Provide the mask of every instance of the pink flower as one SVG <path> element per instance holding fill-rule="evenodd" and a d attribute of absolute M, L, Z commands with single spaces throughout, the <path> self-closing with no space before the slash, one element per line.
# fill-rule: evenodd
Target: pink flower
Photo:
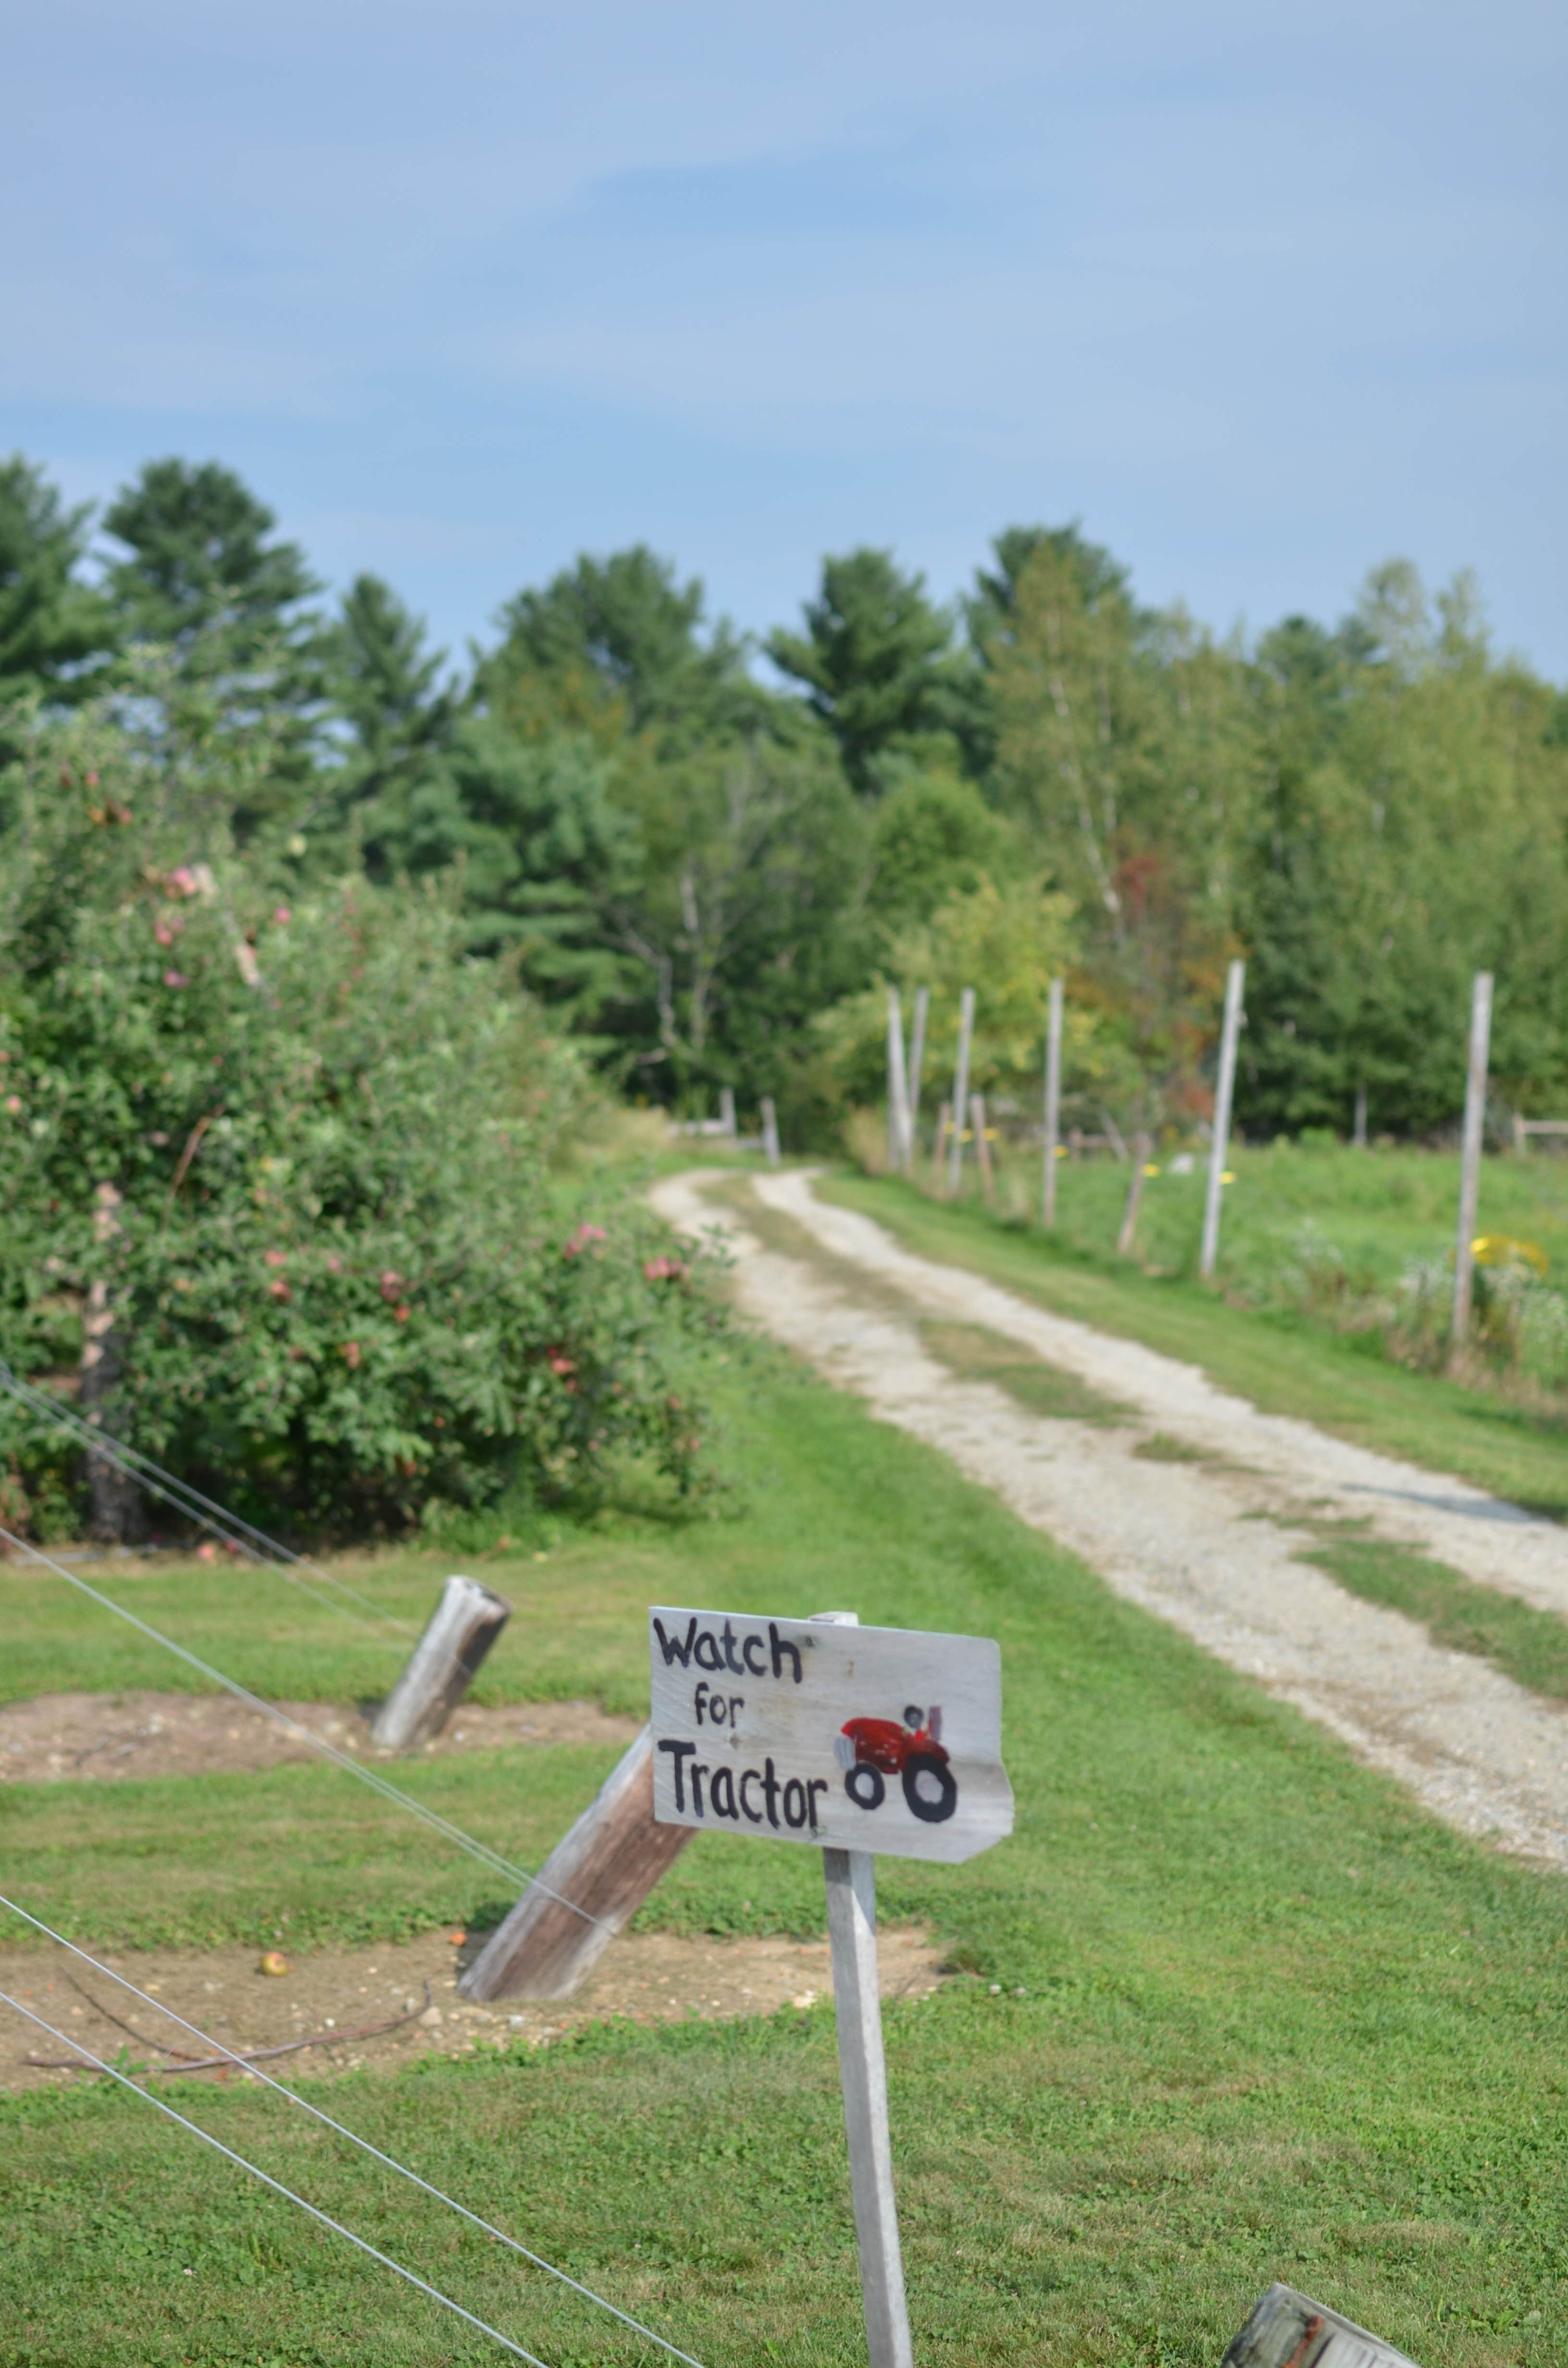
<path fill-rule="evenodd" d="M 401 1304 L 393 1309 L 394 1320 L 402 1323 L 410 1319 L 411 1308 L 407 1304 Z"/>
<path fill-rule="evenodd" d="M 210 1542 L 206 1542 L 197 1549 L 197 1557 L 206 1563 L 215 1562 L 217 1555 L 217 1548 Z"/>
<path fill-rule="evenodd" d="M 403 1287 L 403 1279 L 396 1270 L 388 1269 L 383 1271 L 380 1279 L 380 1291 L 384 1301 L 391 1304 L 398 1299 Z"/>
<path fill-rule="evenodd" d="M 549 1354 L 548 1361 L 552 1372 L 561 1376 L 567 1376 L 576 1372 L 574 1360 L 558 1351 L 553 1351 Z"/>
<path fill-rule="evenodd" d="M 688 1269 L 682 1261 L 662 1254 L 644 1263 L 642 1270 L 645 1278 L 651 1281 L 668 1280 L 683 1281 L 688 1278 Z"/>
<path fill-rule="evenodd" d="M 274 1281 L 270 1286 L 270 1294 L 276 1300 L 286 1303 L 291 1299 L 291 1291 L 287 1281 L 280 1279 Z"/>
<path fill-rule="evenodd" d="M 161 946 L 166 948 L 174 944 L 176 932 L 167 920 L 160 917 L 154 922 L 153 932 L 155 941 Z"/>
<path fill-rule="evenodd" d="M 334 1274 L 342 1270 L 342 1259 L 335 1253 L 328 1253 L 324 1262 L 326 1269 Z"/>
<path fill-rule="evenodd" d="M 188 976 L 170 968 L 163 975 L 163 982 L 166 987 L 173 989 L 184 989 L 191 984 Z"/>
<path fill-rule="evenodd" d="M 608 1237 L 603 1228 L 585 1223 L 578 1227 L 575 1233 L 563 1247 L 562 1255 L 569 1258 L 576 1256 L 591 1244 L 605 1241 Z"/>
<path fill-rule="evenodd" d="M 167 875 L 166 885 L 171 892 L 179 895 L 189 895 L 196 893 L 198 883 L 194 873 L 188 866 L 182 865 L 177 867 Z"/>
<path fill-rule="evenodd" d="M 13 1115 L 19 1115 L 23 1108 L 22 1100 L 18 1096 L 12 1094 L 6 1098 L 6 1106 L 7 1110 Z"/>
<path fill-rule="evenodd" d="M 291 920 L 291 910 L 287 905 L 281 905 L 274 910 L 272 916 L 274 923 L 282 926 L 288 925 Z"/>
<path fill-rule="evenodd" d="M 358 1370 L 362 1360 L 361 1351 L 358 1341 L 350 1340 L 343 1345 L 341 1352 L 350 1370 Z"/>
<path fill-rule="evenodd" d="M 270 1267 L 281 1267 L 287 1264 L 288 1257 L 286 1252 L 277 1249 L 269 1249 L 264 1253 L 264 1262 Z"/>

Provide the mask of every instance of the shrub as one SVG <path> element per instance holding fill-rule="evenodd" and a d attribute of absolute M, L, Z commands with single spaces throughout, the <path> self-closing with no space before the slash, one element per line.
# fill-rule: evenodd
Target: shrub
<path fill-rule="evenodd" d="M 582 1495 L 628 1454 L 650 1459 L 679 1495 L 705 1485 L 691 1360 L 712 1313 L 615 1173 L 574 1173 L 562 1159 L 585 1091 L 580 1071 L 504 970 L 462 957 L 460 916 L 441 894 L 343 885 L 290 909 L 236 862 L 166 864 L 136 836 L 129 801 L 66 772 L 61 801 L 14 855 L 0 1014 L 0 1350 L 17 1370 L 74 1389 L 110 1429 L 224 1500 L 318 1530 L 390 1529 L 518 1491 L 541 1499 Z M 6 1400 L 0 1426 L 12 1513 L 80 1514 L 82 1482 L 58 1436 Z M 98 1526 L 123 1527 L 107 1483 L 94 1484 Z"/>

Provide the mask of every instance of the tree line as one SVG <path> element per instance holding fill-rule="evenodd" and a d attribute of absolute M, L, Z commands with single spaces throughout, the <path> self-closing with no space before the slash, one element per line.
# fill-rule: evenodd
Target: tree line
<path fill-rule="evenodd" d="M 981 991 L 980 1083 L 1026 1107 L 1051 972 L 1071 980 L 1070 1089 L 1131 1125 L 1201 1120 L 1225 961 L 1243 952 L 1250 967 L 1238 1116 L 1249 1133 L 1347 1129 L 1360 1092 L 1374 1131 L 1415 1137 L 1449 1125 L 1460 1105 L 1469 974 L 1496 973 L 1494 1070 L 1500 1099 L 1527 1112 L 1568 1110 L 1568 697 L 1492 646 L 1468 577 L 1431 597 L 1407 562 L 1379 566 L 1338 624 L 1293 615 L 1250 642 L 1137 601 L 1127 567 L 1073 525 L 1006 529 L 963 596 L 944 607 L 885 550 L 829 556 L 798 620 L 755 642 L 707 613 L 702 586 L 642 546 L 577 563 L 505 604 L 489 642 L 455 666 L 390 586 L 368 573 L 328 605 L 303 553 L 242 480 L 217 463 L 154 461 L 94 519 L 21 456 L 0 467 L 0 828 L 15 838 L 43 800 L 76 798 L 117 746 L 177 829 L 187 863 L 237 862 L 292 906 L 358 880 L 373 891 L 438 878 L 463 949 L 519 982 L 619 1090 L 680 1110 L 771 1093 L 795 1142 L 825 1139 L 854 1102 L 876 1098 L 879 982 L 934 985 L 937 1020 L 962 970 Z"/>

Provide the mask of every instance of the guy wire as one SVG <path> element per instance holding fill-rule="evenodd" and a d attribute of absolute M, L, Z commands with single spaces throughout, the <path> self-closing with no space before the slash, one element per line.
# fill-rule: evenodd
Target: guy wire
<path fill-rule="evenodd" d="M 404 1809 L 488 1867 L 528 1888 L 535 1888 L 590 1923 L 599 1925 L 603 1921 L 440 1816 L 315 1733 L 147 1623 L 34 1545 L 0 1526 L 0 1540 L 53 1571 L 78 1591 L 176 1656 L 249 1707 L 259 1712 L 393 1804 Z"/>
<path fill-rule="evenodd" d="M 408 1624 L 338 1577 L 222 1507 L 138 1451 L 72 1413 L 48 1394 L 23 1381 L 0 1360 L 0 1386 L 143 1488 L 237 1549 L 347 1618 L 357 1617 L 343 1605 L 323 1596 L 296 1572 L 305 1568 L 407 1638 L 413 1634 Z"/>
<path fill-rule="evenodd" d="M 0 1991 L 0 2000 L 62 2044 L 68 2045 L 101 2073 L 119 2083 L 252 2176 L 473 2327 L 535 2368 L 548 2368 L 546 2363 L 411 2271 L 233 2150 L 127 2075 L 91 2054 L 80 2041 L 60 2032 L 9 1994 Z"/>
<path fill-rule="evenodd" d="M 302 2097 L 286 2084 L 267 2074 L 147 1993 L 0 1892 L 0 1904 L 53 1941 L 236 2065 L 426 2193 L 454 2210 L 471 2223 L 686 2364 L 686 2368 L 700 2368 L 700 2363 L 651 2329 L 449 2195 Z"/>

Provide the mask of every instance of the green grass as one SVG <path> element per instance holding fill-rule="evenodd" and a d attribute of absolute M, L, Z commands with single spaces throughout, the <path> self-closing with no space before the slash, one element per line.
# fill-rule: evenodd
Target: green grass
<path fill-rule="evenodd" d="M 644 1606 L 659 1600 L 801 1612 L 844 1603 L 873 1621 L 996 1635 L 1003 1645 L 1006 1751 L 1019 1805 L 1014 1839 L 958 1870 L 881 1862 L 883 1915 L 928 1918 L 966 1979 L 887 2015 L 891 2100 L 917 2359 L 1210 2368 L 1264 2283 L 1281 2276 L 1389 2335 L 1427 2368 L 1554 2362 L 1568 2350 L 1564 1884 L 1452 1835 L 1324 1736 L 1133 1608 L 919 1445 L 765 1353 L 733 1384 L 728 1417 L 745 1488 L 731 1517 L 676 1529 L 631 1521 L 560 1538 L 547 1563 L 496 1556 L 485 1575 L 528 1595 L 490 1689 L 595 1691 L 624 1702 L 644 1683 Z M 332 2110 L 722 2368 L 836 2368 L 863 2357 L 831 2014 L 820 2009 L 750 2025 L 608 2030 L 562 2045 L 334 2083 Z M 0 2362 L 7 2368 L 479 2362 L 488 2349 L 121 2094 L 69 2091 L 0 2104 Z M 432 1884 L 454 1915 L 492 1886 L 325 1771 L 279 1769 L 263 1777 L 6 1792 L 8 1884 L 92 1942 L 123 1931 L 131 1914 L 188 1918 L 194 1884 L 240 1921 L 286 1896 L 359 1933 L 403 1928 Z M 168 2087 L 163 2094 L 553 2362 L 631 2362 L 637 2348 L 262 2095 Z M 650 1907 L 678 1924 L 821 1929 L 821 1874 L 810 1851 L 699 1837 Z M 604 1755 L 529 1754 L 528 1798 L 498 1799 L 498 1762 L 426 1763 L 409 1777 L 499 1837 L 546 1839 L 589 1793 Z M 31 1667 L 60 1685 L 98 1681 L 107 1645 L 39 1581 L 6 1579 Z M 282 1691 L 312 1693 L 366 1666 L 310 1606 L 255 1646 Z M 122 1588 L 234 1656 L 242 1628 L 228 1575 L 150 1573 Z M 367 1576 L 411 1609 L 425 1601 L 438 1564 L 388 1556 Z"/>
<path fill-rule="evenodd" d="M 1568 1702 L 1568 1623 L 1526 1602 L 1475 1583 L 1421 1554 L 1370 1538 L 1347 1538 L 1306 1554 L 1350 1591 L 1420 1621 L 1438 1645 L 1483 1657 L 1515 1681 L 1551 1700 Z"/>
<path fill-rule="evenodd" d="M 1388 1360 L 1374 1338 L 1335 1332 L 1297 1314 L 1238 1306 L 1181 1274 L 1153 1274 L 1132 1263 L 989 1212 L 973 1202 L 935 1203 L 901 1180 L 837 1172 L 817 1186 L 824 1197 L 874 1216 L 911 1248 L 927 1257 L 968 1267 L 1046 1307 L 1188 1361 L 1265 1410 L 1301 1417 L 1348 1439 L 1471 1482 L 1559 1520 L 1568 1518 L 1568 1424 L 1446 1378 L 1415 1372 Z"/>
<path fill-rule="evenodd" d="M 919 1336 L 933 1356 L 963 1378 L 994 1382 L 1030 1412 L 1051 1418 L 1111 1424 L 1129 1419 L 1131 1409 L 1094 1389 L 1073 1374 L 1050 1365 L 1017 1343 L 982 1326 L 930 1320 L 918 1324 Z"/>

